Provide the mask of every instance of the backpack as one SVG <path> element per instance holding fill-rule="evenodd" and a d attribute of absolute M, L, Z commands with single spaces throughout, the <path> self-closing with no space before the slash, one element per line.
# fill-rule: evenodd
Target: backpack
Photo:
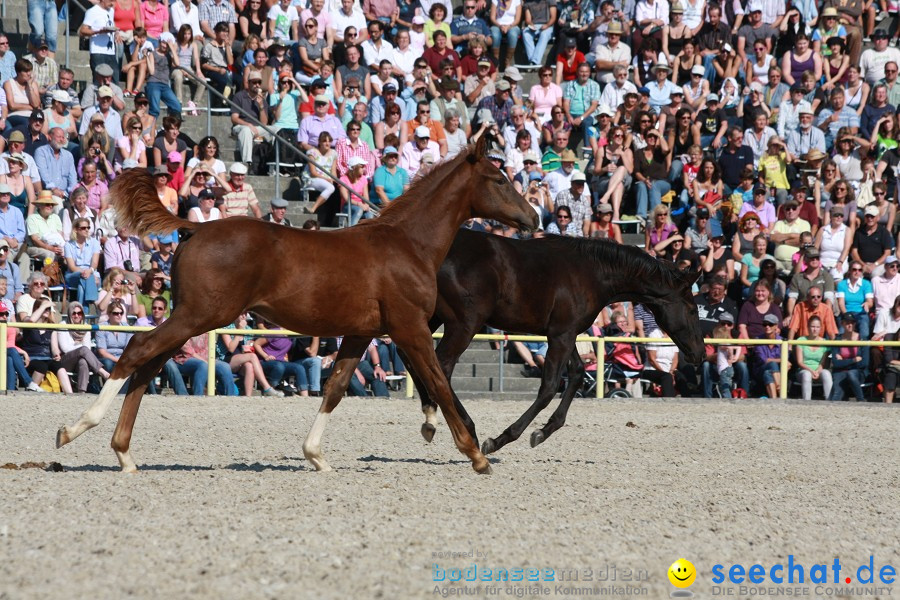
<path fill-rule="evenodd" d="M 57 377 L 54 373 L 48 371 L 40 385 L 42 389 L 48 392 L 56 393 L 60 393 L 61 391 L 60 383 Z"/>

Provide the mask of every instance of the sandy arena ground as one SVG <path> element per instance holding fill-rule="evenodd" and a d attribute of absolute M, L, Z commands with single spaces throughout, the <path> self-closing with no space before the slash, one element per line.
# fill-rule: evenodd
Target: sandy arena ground
<path fill-rule="evenodd" d="M 509 599 L 524 595 L 523 583 L 492 584 L 434 582 L 453 568 L 517 568 L 555 569 L 555 582 L 540 582 L 542 597 L 570 597 L 617 586 L 648 598 L 667 598 L 672 590 L 665 573 L 672 561 L 684 555 L 700 572 L 692 589 L 696 598 L 713 598 L 713 565 L 785 563 L 789 554 L 806 567 L 841 559 L 843 579 L 873 555 L 876 572 L 884 563 L 900 568 L 897 536 L 898 412 L 882 405 L 806 403 L 644 400 L 575 402 L 567 426 L 536 450 L 528 447 L 528 433 L 493 457 L 493 476 L 477 476 L 454 447 L 443 420 L 432 445 L 420 438 L 418 401 L 346 399 L 336 412 L 324 437 L 324 454 L 336 471 L 317 475 L 303 458 L 301 444 L 319 405 L 301 400 L 147 397 L 139 414 L 132 448 L 141 473 L 122 475 L 109 445 L 119 406 L 99 426 L 58 452 L 52 447 L 57 426 L 73 422 L 93 398 L 19 394 L 0 397 L 0 463 L 60 462 L 64 473 L 31 468 L 0 471 L 0 598 L 432 598 L 452 592 Z M 526 407 L 521 401 L 471 401 L 466 403 L 482 437 L 497 434 Z M 559 582 L 562 569 L 593 570 L 593 581 Z M 853 597 L 807 584 L 810 598 Z M 623 582 L 627 570 L 645 572 L 641 582 Z M 900 583 L 889 588 L 891 596 L 900 597 Z M 734 597 L 751 596 L 732 585 Z M 473 556 L 439 557 L 443 551 Z"/>

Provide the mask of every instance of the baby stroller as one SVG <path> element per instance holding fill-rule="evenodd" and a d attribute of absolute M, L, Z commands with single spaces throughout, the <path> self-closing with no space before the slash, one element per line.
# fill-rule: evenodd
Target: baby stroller
<path fill-rule="evenodd" d="M 634 395 L 625 388 L 629 380 L 635 382 L 639 389 L 640 384 L 639 377 L 640 373 L 643 368 L 643 361 L 640 354 L 638 344 L 626 342 L 605 342 L 605 348 L 606 356 L 604 372 L 604 381 L 615 386 L 610 388 L 609 397 L 614 398 L 629 398 Z M 612 323 L 603 328 L 603 336 L 608 337 L 626 337 L 630 335 L 622 330 L 615 324 Z"/>

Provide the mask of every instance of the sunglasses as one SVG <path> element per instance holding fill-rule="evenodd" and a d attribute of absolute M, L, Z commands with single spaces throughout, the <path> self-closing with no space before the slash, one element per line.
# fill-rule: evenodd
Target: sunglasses
<path fill-rule="evenodd" d="M 88 226 L 80 226 L 75 229 L 79 230 L 88 230 L 91 228 Z"/>
<path fill-rule="evenodd" d="M 155 306 L 150 310 L 155 311 L 164 311 L 165 309 L 165 307 L 159 307 Z"/>
<path fill-rule="evenodd" d="M 35 281 L 37 282 L 33 282 L 32 285 L 34 287 L 45 287 L 46 285 L 45 283 L 40 281 Z"/>
<path fill-rule="evenodd" d="M 820 299 L 823 297 L 820 295 L 809 295 L 807 296 L 811 299 Z"/>
<path fill-rule="evenodd" d="M 84 313 L 81 311 L 73 311 L 71 314 L 72 317 L 77 316 L 84 316 Z M 4 313 L 0 313 L 1 314 L 6 314 Z"/>
<path fill-rule="evenodd" d="M 558 215 L 557 218 L 559 220 L 565 219 L 567 220 L 571 218 L 570 216 L 564 215 Z"/>
<path fill-rule="evenodd" d="M 114 311 L 110 313 L 110 315 L 115 316 L 123 316 L 125 312 L 121 311 Z"/>

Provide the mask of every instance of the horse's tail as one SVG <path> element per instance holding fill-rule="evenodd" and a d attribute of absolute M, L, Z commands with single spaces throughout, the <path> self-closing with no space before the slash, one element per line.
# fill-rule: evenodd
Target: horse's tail
<path fill-rule="evenodd" d="M 147 169 L 134 168 L 123 171 L 114 181 L 110 190 L 111 201 L 116 212 L 117 224 L 126 226 L 140 235 L 154 234 L 167 234 L 179 229 L 194 231 L 198 224 L 182 219 L 168 211 L 160 201 L 155 186 L 153 177 Z"/>

